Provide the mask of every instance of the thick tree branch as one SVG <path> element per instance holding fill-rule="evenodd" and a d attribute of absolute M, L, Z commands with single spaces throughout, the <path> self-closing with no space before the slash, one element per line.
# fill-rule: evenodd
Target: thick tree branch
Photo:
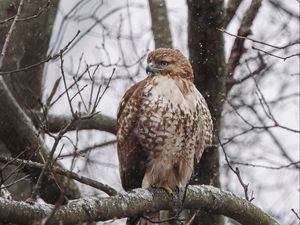
<path fill-rule="evenodd" d="M 188 0 L 188 42 L 189 54 L 194 73 L 194 82 L 198 90 L 202 93 L 206 100 L 213 118 L 214 136 L 216 137 L 220 129 L 221 119 L 221 113 L 223 109 L 223 103 L 226 95 L 225 70 L 224 35 L 215 28 L 223 27 L 224 19 L 224 0 L 219 0 L 210 1 Z M 195 166 L 193 184 L 207 184 L 219 187 L 220 183 L 219 177 L 220 173 L 219 168 L 219 152 L 215 146 L 203 154 L 199 164 Z M 202 212 L 199 212 L 195 218 L 191 225 L 223 225 L 222 217 Z M 215 140 L 215 144 L 218 142 Z"/>
<path fill-rule="evenodd" d="M 262 2 L 262 0 L 252 0 L 251 4 L 247 11 L 246 11 L 245 15 L 242 20 L 240 26 L 238 30 L 237 36 L 247 37 L 247 36 L 251 34 L 251 27 L 254 20 L 255 19 Z M 244 39 L 238 38 L 236 38 L 232 48 L 231 51 L 228 61 L 227 71 L 229 76 L 233 76 L 236 67 L 239 63 L 239 61 L 245 51 L 244 47 L 245 37 Z"/>
<path fill-rule="evenodd" d="M 157 190 L 153 192 L 143 189 L 136 189 L 129 193 L 120 194 L 116 196 L 101 198 L 87 198 L 70 201 L 67 205 L 61 207 L 55 212 L 53 217 L 49 220 L 49 224 L 58 224 L 58 221 L 63 221 L 63 225 L 74 224 L 86 221 L 103 221 L 115 218 L 122 218 L 136 215 L 151 211 L 155 211 L 165 209 L 171 209 L 175 201 L 180 205 L 181 199 L 177 195 L 171 202 L 171 197 L 161 190 Z M 209 213 L 216 214 L 221 214 L 234 219 L 244 225 L 279 225 L 276 221 L 269 216 L 260 209 L 249 202 L 238 197 L 229 192 L 225 192 L 213 187 L 204 185 L 200 186 L 189 186 L 184 204 L 184 208 L 190 208 L 203 210 Z M 3 222 L 9 222 L 21 224 L 32 224 L 32 220 L 38 220 L 43 218 L 51 213 L 54 207 L 53 205 L 45 204 L 39 204 L 31 205 L 23 202 L 19 202 L 0 198 L 0 220 Z"/>
<path fill-rule="evenodd" d="M 229 0 L 226 6 L 225 12 L 224 23 L 224 28 L 226 28 L 229 24 L 236 13 L 236 12 L 242 1 L 243 0 Z"/>
<path fill-rule="evenodd" d="M 155 48 L 159 48 L 163 47 L 168 48 L 172 48 L 172 38 L 171 34 L 170 27 L 167 10 L 165 0 L 148 0 L 150 10 L 152 25 L 152 30 L 154 38 L 155 46 Z"/>
<path fill-rule="evenodd" d="M 116 130 L 115 128 L 116 124 L 116 120 L 112 117 L 101 114 L 96 114 L 96 115 L 90 118 L 91 119 L 80 120 L 76 121 L 70 128 L 69 130 L 74 130 L 76 129 L 81 130 L 88 129 L 92 129 L 109 132 L 109 133 L 116 134 Z M 59 132 L 62 128 L 72 120 L 72 116 L 58 115 L 51 115 L 51 113 L 48 117 L 48 128 L 50 132 L 55 133 Z M 35 123 L 37 122 L 36 120 Z"/>

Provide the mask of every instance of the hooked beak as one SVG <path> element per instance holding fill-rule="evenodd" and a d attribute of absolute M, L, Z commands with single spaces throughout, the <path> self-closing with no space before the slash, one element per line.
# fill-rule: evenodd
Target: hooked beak
<path fill-rule="evenodd" d="M 154 73 L 153 69 L 153 65 L 154 64 L 150 63 L 146 66 L 146 73 L 149 74 L 151 73 L 152 75 Z"/>
<path fill-rule="evenodd" d="M 162 71 L 161 67 L 156 64 L 150 63 L 146 66 L 146 73 L 149 75 L 155 75 L 161 72 Z"/>

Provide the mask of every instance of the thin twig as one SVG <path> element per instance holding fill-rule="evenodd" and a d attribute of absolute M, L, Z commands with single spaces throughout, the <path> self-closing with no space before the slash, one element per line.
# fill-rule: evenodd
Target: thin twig
<path fill-rule="evenodd" d="M 81 156 L 85 154 L 86 153 L 90 152 L 92 150 L 97 148 L 100 149 L 103 147 L 114 144 L 118 141 L 114 140 L 111 140 L 111 141 L 104 142 L 99 144 L 96 144 L 92 146 L 90 146 L 79 151 L 73 153 L 60 155 L 59 158 L 63 158 L 72 156 L 76 155 L 77 156 Z"/>
<path fill-rule="evenodd" d="M 97 107 L 106 91 L 108 90 L 109 86 L 109 85 L 114 74 L 116 70 L 116 68 L 113 68 L 113 70 L 108 80 L 108 82 L 105 88 L 100 96 L 99 95 L 101 87 L 100 85 L 95 101 L 93 108 L 91 112 L 92 113 L 94 113 L 95 112 Z"/>
<path fill-rule="evenodd" d="M 276 145 L 281 152 L 282 156 L 286 158 L 290 163 L 294 163 L 294 160 L 291 158 L 282 145 L 273 133 L 272 131 L 266 128 L 265 130 L 268 135 L 269 133 L 269 135 Z M 257 118 L 259 121 L 263 126 L 267 127 L 263 119 L 258 113 L 253 106 L 248 106 L 248 107 L 253 113 Z M 295 167 L 299 169 L 300 167 L 299 165 L 295 164 Z"/>
<path fill-rule="evenodd" d="M 296 216 L 299 221 L 300 221 L 300 217 L 298 213 L 292 208 L 291 210 Z"/>
<path fill-rule="evenodd" d="M 75 115 L 72 104 L 72 101 L 69 94 L 68 87 L 67 87 L 65 75 L 63 65 L 64 61 L 62 57 L 62 52 L 60 53 L 60 57 L 61 67 L 60 65 L 61 73 L 63 78 L 63 82 L 65 87 L 65 90 L 67 95 L 69 107 L 71 111 L 72 116 L 75 117 Z"/>
<path fill-rule="evenodd" d="M 277 58 L 281 59 L 285 61 L 288 59 L 295 57 L 299 56 L 298 57 L 300 56 L 300 55 L 299 53 L 293 54 L 285 57 L 283 56 L 279 56 L 267 51 L 257 48 L 253 46 L 252 45 L 252 49 L 262 52 L 266 54 L 274 57 Z"/>
<path fill-rule="evenodd" d="M 251 194 L 251 198 L 249 198 L 248 191 L 249 184 L 245 184 L 242 178 L 238 167 L 237 167 L 234 169 L 231 164 L 224 147 L 220 140 L 218 136 L 217 136 L 219 144 L 224 154 L 225 158 L 226 161 L 229 167 L 236 175 L 244 191 L 245 196 L 246 200 L 250 201 L 250 202 L 255 199 L 254 198 Z"/>
<path fill-rule="evenodd" d="M 25 180 L 31 176 L 28 174 L 24 176 L 8 184 L 2 185 L 1 188 L 9 188 L 9 187 L 14 185 L 24 180 Z"/>
<path fill-rule="evenodd" d="M 237 35 L 227 32 L 225 29 L 221 28 L 219 29 L 218 30 L 226 34 L 237 38 L 249 40 L 255 43 L 256 43 L 270 47 L 280 50 L 285 49 L 294 45 L 299 44 L 300 44 L 300 40 L 295 41 L 288 44 L 282 46 L 278 46 L 274 45 L 261 41 L 257 40 L 244 36 Z"/>
<path fill-rule="evenodd" d="M 274 170 L 287 169 L 293 167 L 298 168 L 296 167 L 299 163 L 300 165 L 300 160 L 295 162 L 289 163 L 290 164 L 274 167 L 276 166 L 268 166 L 256 164 L 248 163 L 233 161 L 231 160 L 230 162 L 233 164 L 235 164 L 243 166 L 247 166 L 261 168 Z"/>
<path fill-rule="evenodd" d="M 17 21 L 25 21 L 33 19 L 38 17 L 49 8 L 50 4 L 50 2 L 52 1 L 48 0 L 44 7 L 40 8 L 39 8 L 38 12 L 34 15 L 23 18 L 19 18 L 15 20 Z M 8 18 L 1 21 L 0 20 L 0 25 L 10 21 L 14 19 L 15 19 L 16 15 L 12 16 Z"/>
<path fill-rule="evenodd" d="M 278 1 L 269 0 L 268 2 L 275 8 L 279 10 L 281 10 L 291 17 L 293 17 L 299 20 L 300 18 L 299 14 L 295 13 L 294 13 L 290 10 L 286 8 Z M 297 0 L 298 2 L 300 1 L 298 0 Z M 299 7 L 298 8 L 299 10 Z"/>
<path fill-rule="evenodd" d="M 36 183 L 33 188 L 31 196 L 28 201 L 29 202 L 35 201 L 41 187 L 41 184 L 46 172 L 50 166 L 51 166 L 54 154 L 59 143 L 59 142 L 63 136 L 73 124 L 75 121 L 77 117 L 73 117 L 73 118 L 59 133 L 54 139 L 55 140 L 51 150 L 48 156 L 45 164 L 40 174 Z"/>
<path fill-rule="evenodd" d="M 260 63 L 258 67 L 253 72 L 251 71 L 246 75 L 240 79 L 235 79 L 231 76 L 227 77 L 229 78 L 226 82 L 227 91 L 230 91 L 232 87 L 236 84 L 240 84 L 245 81 L 249 79 L 250 78 L 252 78 L 259 74 L 266 69 L 270 68 L 272 66 L 267 66 L 262 57 L 258 52 L 259 57 L 258 55 L 259 60 L 260 58 Z"/>

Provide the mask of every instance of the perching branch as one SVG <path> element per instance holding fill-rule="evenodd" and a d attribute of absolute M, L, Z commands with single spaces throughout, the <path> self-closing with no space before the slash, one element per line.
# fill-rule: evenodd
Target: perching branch
<path fill-rule="evenodd" d="M 116 218 L 123 218 L 164 209 L 171 209 L 174 202 L 180 203 L 181 199 L 179 196 L 174 196 L 171 202 L 172 197 L 168 195 L 162 190 L 156 190 L 153 192 L 143 189 L 136 189 L 131 192 L 109 197 L 95 198 L 87 198 L 70 201 L 67 205 L 61 206 L 53 215 L 48 224 L 58 224 L 58 221 L 63 221 L 63 225 L 74 224 L 87 221 L 103 221 Z M 184 208 L 199 209 L 212 214 L 221 214 L 234 219 L 244 225 L 279 225 L 275 220 L 251 203 L 238 197 L 231 193 L 220 190 L 210 186 L 203 185 L 199 186 L 189 186 L 184 204 Z M 32 224 L 33 220 L 40 220 L 51 213 L 53 210 L 54 206 L 49 204 L 38 204 L 32 205 L 22 202 L 8 200 L 4 198 L 0 198 L 0 220 L 3 222 L 8 222 L 20 224 Z"/>

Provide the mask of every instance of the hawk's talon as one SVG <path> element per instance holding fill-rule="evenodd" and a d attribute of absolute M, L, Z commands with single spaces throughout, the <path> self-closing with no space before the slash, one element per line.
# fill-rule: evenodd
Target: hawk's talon
<path fill-rule="evenodd" d="M 174 196 L 174 192 L 170 187 L 166 185 L 167 186 L 163 186 L 161 187 L 165 192 L 166 190 L 167 194 L 173 197 Z"/>
<path fill-rule="evenodd" d="M 175 193 L 179 194 L 181 190 L 179 186 L 176 186 L 175 189 Z"/>

